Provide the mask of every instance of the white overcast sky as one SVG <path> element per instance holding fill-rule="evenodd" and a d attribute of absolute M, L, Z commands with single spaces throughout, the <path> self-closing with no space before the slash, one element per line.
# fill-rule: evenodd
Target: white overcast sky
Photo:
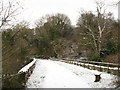
<path fill-rule="evenodd" d="M 25 20 L 29 22 L 33 25 L 34 22 L 41 17 L 47 14 L 61 13 L 65 14 L 71 19 L 72 25 L 75 25 L 76 23 L 76 21 L 79 15 L 80 10 L 83 9 L 87 11 L 91 10 L 91 11 L 95 12 L 96 9 L 95 0 L 20 0 L 21 4 L 23 7 L 24 8 L 20 15 L 18 15 L 19 20 Z M 113 13 L 115 18 L 118 18 L 118 10 L 117 6 L 116 8 L 111 6 L 107 7 L 109 8 L 109 11 Z M 110 5 L 114 2 L 116 2 L 119 0 L 107 0 L 108 3 L 106 4 Z"/>

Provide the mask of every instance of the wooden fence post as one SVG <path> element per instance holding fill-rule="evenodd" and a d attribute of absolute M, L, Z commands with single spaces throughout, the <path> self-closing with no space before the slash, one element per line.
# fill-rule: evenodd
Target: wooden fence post
<path fill-rule="evenodd" d="M 120 76 L 120 66 L 118 66 L 118 76 Z"/>
<path fill-rule="evenodd" d="M 102 71 L 101 68 L 101 64 L 100 67 L 100 71 Z"/>
<path fill-rule="evenodd" d="M 88 70 L 89 68 L 89 62 L 88 64 Z"/>
<path fill-rule="evenodd" d="M 109 74 L 109 65 L 107 65 L 108 69 L 107 71 Z"/>
<path fill-rule="evenodd" d="M 94 71 L 95 69 L 95 65 L 93 65 L 94 67 Z"/>
<path fill-rule="evenodd" d="M 85 68 L 85 64 L 84 62 L 84 66 Z"/>

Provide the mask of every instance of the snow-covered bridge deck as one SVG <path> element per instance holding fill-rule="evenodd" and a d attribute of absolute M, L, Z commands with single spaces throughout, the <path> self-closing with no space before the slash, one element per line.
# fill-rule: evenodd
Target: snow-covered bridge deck
<path fill-rule="evenodd" d="M 73 65 L 58 61 L 54 61 L 48 60 L 37 59 L 36 65 L 34 70 L 32 74 L 29 78 L 27 83 L 25 84 L 27 84 L 27 88 L 114 88 L 115 86 L 113 82 L 117 79 L 117 76 L 110 74 L 108 74 L 104 72 L 100 72 L 101 73 L 101 77 L 102 77 L 100 81 L 98 82 L 94 82 L 95 78 L 94 73 L 98 72 L 99 71 L 94 70 L 90 70 L 82 67 Z"/>

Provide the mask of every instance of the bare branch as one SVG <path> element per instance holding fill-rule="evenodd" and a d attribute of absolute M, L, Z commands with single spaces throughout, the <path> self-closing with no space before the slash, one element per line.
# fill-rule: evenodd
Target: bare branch
<path fill-rule="evenodd" d="M 97 45 L 95 35 L 92 30 L 92 28 L 91 30 L 88 26 L 84 25 L 85 28 L 88 29 L 91 34 L 91 35 L 93 39 L 94 45 L 96 49 L 97 52 Z"/>
<path fill-rule="evenodd" d="M 17 2 L 14 0 L 9 0 L 9 2 L 5 4 L 3 1 L 1 2 L 0 15 L 0 20 L 1 18 L 0 23 L 0 28 L 1 28 L 7 24 L 5 23 L 9 23 L 7 22 L 11 21 L 11 19 L 15 17 L 16 14 L 17 16 L 16 12 L 19 11 L 17 10 L 21 8 L 16 6 L 19 5 L 18 2 Z M 17 4 L 16 5 L 16 3 L 17 3 Z"/>

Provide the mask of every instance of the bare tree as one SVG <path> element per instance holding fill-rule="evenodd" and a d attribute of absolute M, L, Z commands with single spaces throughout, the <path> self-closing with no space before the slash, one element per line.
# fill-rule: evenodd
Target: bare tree
<path fill-rule="evenodd" d="M 18 13 L 17 12 L 19 8 L 20 10 L 20 6 L 18 2 L 14 0 L 6 0 L 6 2 L 4 1 L 0 1 L 0 29 L 7 24 L 8 24 L 9 21 L 11 21 L 11 19 L 15 17 Z"/>
<path fill-rule="evenodd" d="M 112 22 L 111 24 L 112 18 L 112 13 L 106 13 L 105 2 L 101 1 L 96 1 L 96 4 L 97 8 L 96 6 L 97 11 L 97 15 L 96 15 L 91 12 L 84 12 L 80 17 L 77 24 L 80 26 L 81 26 L 88 30 L 89 35 L 91 35 L 93 42 L 95 50 L 97 54 L 100 54 L 101 49 L 102 51 L 102 45 L 101 47 L 102 43 L 102 40 L 103 36 L 109 33 L 109 29 L 110 29 L 112 25 L 111 26 Z"/>
<path fill-rule="evenodd" d="M 102 38 L 104 34 L 109 32 L 108 30 L 107 32 L 107 27 L 111 27 L 107 25 L 111 24 L 109 22 L 111 21 L 112 17 L 112 13 L 108 12 L 110 13 L 106 13 L 105 2 L 98 1 L 96 2 L 97 8 L 97 20 L 98 34 L 98 52 L 100 53 L 101 50 Z"/>
<path fill-rule="evenodd" d="M 67 37 L 66 38 L 71 34 L 67 34 L 70 33 L 71 33 L 71 22 L 69 18 L 69 17 L 64 14 L 56 13 L 58 14 L 47 15 L 38 20 L 35 24 L 36 24 L 36 29 L 37 35 L 35 36 L 38 36 L 40 42 L 43 38 L 44 42 L 45 42 L 49 45 L 51 45 L 48 47 L 51 47 L 53 52 L 56 53 L 54 54 L 59 56 L 59 51 L 57 50 L 58 46 L 57 48 L 58 43 L 55 42 L 61 38 Z M 45 45 L 44 46 L 46 49 Z M 41 46 L 40 44 L 39 46 Z"/>

